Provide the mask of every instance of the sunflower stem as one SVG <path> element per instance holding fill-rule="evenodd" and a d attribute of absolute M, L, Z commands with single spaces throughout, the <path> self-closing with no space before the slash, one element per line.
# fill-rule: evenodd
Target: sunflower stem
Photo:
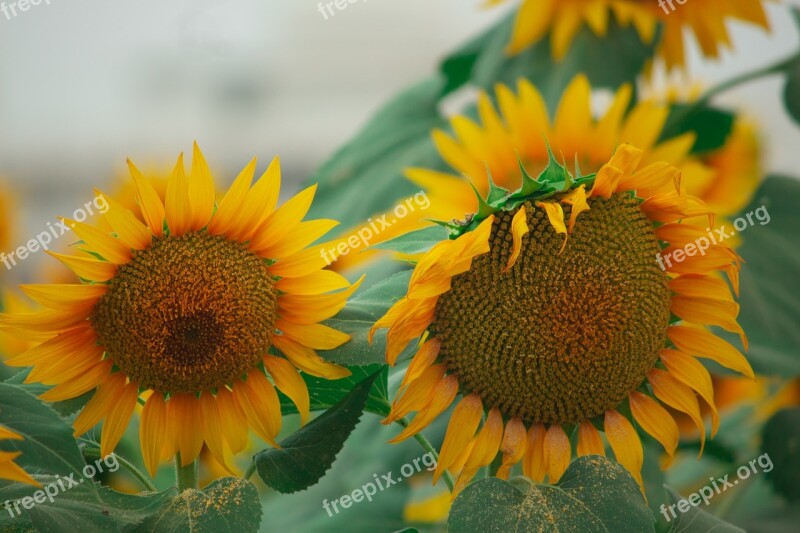
<path fill-rule="evenodd" d="M 182 467 L 182 462 L 180 452 L 178 452 L 175 457 L 176 479 L 177 486 L 179 491 L 182 492 L 188 489 L 198 489 L 198 461 L 196 459 L 188 465 Z"/>
<path fill-rule="evenodd" d="M 438 465 L 438 452 L 421 432 L 419 432 L 413 436 L 424 450 L 431 454 Z M 445 469 L 442 474 L 442 477 L 451 493 L 454 491 L 454 482 L 449 472 Z M 408 422 L 404 417 L 396 421 L 400 425 L 404 428 L 408 426 Z"/>
<path fill-rule="evenodd" d="M 766 67 L 742 74 L 726 81 L 710 89 L 698 99 L 688 105 L 680 111 L 672 115 L 664 129 L 664 131 L 674 126 L 698 109 L 706 105 L 716 96 L 743 84 L 784 72 L 793 64 L 800 61 L 800 52 L 794 55 Z"/>
<path fill-rule="evenodd" d="M 256 465 L 255 461 L 253 461 L 245 472 L 243 476 L 244 479 L 249 480 L 255 472 L 256 470 Z"/>
<path fill-rule="evenodd" d="M 158 492 L 158 490 L 147 475 L 146 475 L 126 459 L 120 456 L 115 454 L 115 457 L 118 463 L 124 468 L 149 492 Z M 102 457 L 100 448 L 85 447 L 83 451 L 85 456 L 97 459 L 101 459 Z"/>

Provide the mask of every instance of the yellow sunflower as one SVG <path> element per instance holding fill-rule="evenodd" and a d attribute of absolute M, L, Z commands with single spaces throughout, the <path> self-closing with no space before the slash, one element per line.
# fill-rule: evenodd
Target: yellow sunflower
<path fill-rule="evenodd" d="M 732 44 L 726 25 L 727 20 L 733 19 L 753 24 L 769 31 L 769 24 L 765 10 L 765 0 L 523 0 L 516 19 L 508 52 L 514 54 L 539 41 L 549 33 L 553 57 L 558 61 L 564 57 L 579 30 L 585 25 L 597 36 L 606 36 L 612 15 L 623 26 L 633 26 L 644 42 L 653 42 L 658 24 L 662 25 L 663 33 L 657 50 L 669 69 L 683 66 L 685 62 L 684 34 L 688 31 L 694 35 L 705 57 L 717 58 L 722 48 L 731 48 Z M 499 4 L 505 0 L 489 0 L 488 5 Z"/>
<path fill-rule="evenodd" d="M 0 451 L 0 479 L 5 479 L 37 486 L 42 486 L 36 481 L 13 461 L 22 454 L 19 452 L 12 452 Z M 23 440 L 22 436 L 0 424 L 0 440 Z"/>
<path fill-rule="evenodd" d="M 318 247 L 308 247 L 338 223 L 331 220 L 303 221 L 317 188 L 311 186 L 277 208 L 281 172 L 277 157 L 251 188 L 256 166 L 255 159 L 241 172 L 217 206 L 212 177 L 202 154 L 195 144 L 191 172 L 187 177 L 181 156 L 168 182 L 164 203 L 151 184 L 130 162 L 141 218 L 106 195 L 109 208 L 103 216 L 113 232 L 70 220 L 66 221 L 81 240 L 82 256 L 51 253 L 74 271 L 83 282 L 78 284 L 22 286 L 27 295 L 48 309 L 34 313 L 2 316 L 0 327 L 40 343 L 7 364 L 33 367 L 28 380 L 55 386 L 41 396 L 49 402 L 70 399 L 92 390 L 96 391 L 73 425 L 78 436 L 104 420 L 101 437 L 102 455 L 112 452 L 123 434 L 138 402 L 144 404 L 140 427 L 140 443 L 145 464 L 152 475 L 161 460 L 178 454 L 183 467 L 193 463 L 204 444 L 222 465 L 227 452 L 237 453 L 245 447 L 249 428 L 273 446 L 281 427 L 281 412 L 276 387 L 295 402 L 304 422 L 309 414 L 309 394 L 298 370 L 333 380 L 349 375 L 348 370 L 321 359 L 315 350 L 341 346 L 350 336 L 319 323 L 337 313 L 357 287 L 339 275 L 325 270 Z"/>
<path fill-rule="evenodd" d="M 737 292 L 740 257 L 721 243 L 698 255 L 697 250 L 661 269 L 658 259 L 708 234 L 703 225 L 712 214 L 699 199 L 680 193 L 680 171 L 663 161 L 642 165 L 643 151 L 623 144 L 596 174 L 574 176 L 554 160 L 536 180 L 521 168 L 522 186 L 513 193 L 493 187 L 475 214 L 450 225 L 452 238 L 436 244 L 417 262 L 406 293 L 372 328 L 388 328 L 386 358 L 391 365 L 414 339 L 423 339 L 410 363 L 387 423 L 416 411 L 417 415 L 393 441 L 400 441 L 421 431 L 462 396 L 452 413 L 434 478 L 446 469 L 459 474 L 454 492 L 461 490 L 477 471 L 503 453 L 497 476 L 507 478 L 513 465 L 521 462 L 524 474 L 538 481 L 558 481 L 574 455 L 605 454 L 602 431 L 616 458 L 641 484 L 642 446 L 633 422 L 661 443 L 671 457 L 679 439 L 678 427 L 661 402 L 689 415 L 706 438 L 698 396 L 712 408 L 712 436 L 719 424 L 710 376 L 697 357 L 706 358 L 751 377 L 752 370 L 741 352 L 706 328 L 713 325 L 739 334 L 746 347 L 745 335 L 736 321 L 739 308 L 720 272 L 724 272 Z M 574 435 L 578 445 L 573 451 L 569 435 Z"/>
<path fill-rule="evenodd" d="M 374 244 L 431 224 L 430 219 L 446 220 L 459 219 L 478 209 L 478 203 L 472 187 L 485 196 L 489 190 L 487 167 L 495 184 L 512 190 L 520 185 L 519 161 L 531 168 L 540 168 L 548 163 L 548 138 L 553 152 L 569 161 L 576 158 L 582 171 L 595 172 L 607 162 L 619 144 L 628 142 L 645 150 L 644 163 L 665 161 L 679 167 L 685 183 L 708 182 L 714 172 L 689 154 L 696 138 L 692 132 L 660 141 L 670 110 L 668 103 L 654 99 L 632 104 L 632 87 L 626 84 L 618 90 L 608 108 L 597 118 L 592 113 L 592 90 L 587 78 L 580 74 L 574 78 L 564 92 L 554 117 L 550 118 L 543 96 L 528 80 L 520 79 L 516 93 L 504 85 L 498 83 L 495 93 L 499 114 L 486 93 L 480 93 L 478 100 L 478 123 L 463 115 L 451 118 L 452 135 L 440 130 L 432 131 L 433 140 L 442 158 L 455 172 L 442 172 L 421 168 L 412 168 L 406 171 L 406 177 L 425 191 L 430 201 L 429 209 L 416 211 L 399 220 L 391 210 L 383 214 L 393 223 L 373 239 Z M 343 269 L 358 264 L 378 252 L 368 250 L 338 258 L 333 267 Z M 341 242 L 370 225 L 366 223 L 346 233 Z"/>

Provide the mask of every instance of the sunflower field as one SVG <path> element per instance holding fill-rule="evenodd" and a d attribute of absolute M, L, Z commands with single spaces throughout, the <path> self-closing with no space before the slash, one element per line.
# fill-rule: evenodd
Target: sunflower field
<path fill-rule="evenodd" d="M 177 7 L 154 2 L 9 0 L 0 4 L 0 447 L 0 531 L 19 532 L 681 532 L 797 532 L 800 512 L 800 4 L 787 0 L 500 0 L 442 3 L 350 0 L 259 3 L 249 0 L 186 2 Z"/>

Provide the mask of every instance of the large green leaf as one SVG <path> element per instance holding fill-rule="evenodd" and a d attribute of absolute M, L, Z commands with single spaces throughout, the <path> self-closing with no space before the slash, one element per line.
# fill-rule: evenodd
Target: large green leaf
<path fill-rule="evenodd" d="M 787 110 L 793 119 L 800 125 L 800 55 L 795 60 L 789 63 L 787 70 L 787 78 L 784 90 L 784 102 Z M 792 11 L 793 16 L 798 27 L 800 30 L 800 8 L 794 7 Z"/>
<path fill-rule="evenodd" d="M 391 403 L 388 397 L 388 366 L 375 364 L 367 366 L 350 367 L 351 375 L 335 381 L 303 374 L 310 396 L 310 407 L 312 411 L 326 410 L 332 407 L 350 393 L 360 383 L 377 372 L 380 372 L 369 393 L 364 410 L 382 416 L 388 416 L 391 407 Z M 286 395 L 280 394 L 282 409 L 283 414 L 297 413 L 297 407 Z"/>
<path fill-rule="evenodd" d="M 667 494 L 667 502 L 662 509 L 662 515 L 658 517 L 660 522 L 669 522 L 669 533 L 706 533 L 712 531 L 716 533 L 744 533 L 743 530 L 714 516 L 701 508 L 704 503 L 702 499 L 693 498 L 685 503 L 680 503 L 684 498 L 671 487 L 665 486 Z M 697 506 L 691 505 L 691 501 L 699 502 Z M 678 506 L 682 506 L 686 511 L 682 513 Z"/>
<path fill-rule="evenodd" d="M 269 449 L 256 454 L 253 459 L 260 477 L 270 487 L 282 493 L 291 493 L 304 490 L 318 482 L 331 467 L 336 457 L 360 419 L 374 382 L 380 374 L 376 373 L 360 383 L 343 399 L 333 407 L 281 442 L 279 449 Z"/>
<path fill-rule="evenodd" d="M 431 79 L 415 86 L 400 94 L 382 108 L 355 138 L 350 141 L 316 172 L 311 181 L 320 183 L 316 198 L 309 214 L 310 218 L 334 218 L 342 222 L 341 228 L 343 232 L 355 225 L 366 221 L 370 217 L 391 207 L 398 199 L 409 196 L 420 190 L 403 177 L 404 170 L 412 165 L 428 168 L 441 168 L 443 164 L 438 155 L 430 136 L 431 129 L 445 126 L 445 122 L 438 111 L 438 101 L 443 85 L 442 79 Z"/>
<path fill-rule="evenodd" d="M 669 117 L 661 135 L 661 141 L 676 137 L 685 133 L 692 132 L 697 136 L 691 153 L 702 153 L 716 150 L 724 146 L 732 130 L 735 118 L 734 113 L 705 105 L 697 106 L 693 104 L 675 104 L 671 108 Z"/>
<path fill-rule="evenodd" d="M 581 457 L 572 463 L 557 484 L 553 486 L 512 483 L 496 478 L 487 478 L 473 483 L 463 490 L 453 503 L 449 518 L 449 530 L 454 533 L 484 531 L 547 532 L 635 531 L 642 532 L 654 532 L 654 519 L 636 483 L 627 471 L 619 465 L 599 456 Z"/>
<path fill-rule="evenodd" d="M 747 356 L 757 373 L 787 377 L 800 375 L 800 285 L 795 281 L 800 270 L 800 218 L 796 215 L 800 202 L 800 181 L 784 177 L 770 177 L 761 186 L 748 207 L 740 213 L 738 217 L 743 217 L 764 205 L 769 215 L 769 222 L 763 225 L 752 215 L 755 224 L 738 234 L 744 242 L 738 251 L 746 262 L 741 269 L 741 289 L 739 322 L 748 336 L 750 345 Z"/>
<path fill-rule="evenodd" d="M 369 331 L 377 320 L 382 317 L 395 302 L 406 294 L 411 271 L 404 271 L 395 274 L 363 291 L 350 300 L 345 308 L 333 319 L 326 321 L 327 325 L 351 335 L 351 340 L 335 350 L 320 352 L 321 356 L 328 360 L 344 365 L 367 365 L 385 362 L 386 338 L 386 329 L 377 331 L 371 344 L 368 339 Z"/>
<path fill-rule="evenodd" d="M 788 409 L 784 409 L 775 414 L 766 424 L 763 431 L 763 450 L 770 459 L 773 467 L 769 472 L 765 472 L 765 476 L 779 493 L 791 501 L 797 502 L 800 498 L 800 408 L 796 407 Z"/>

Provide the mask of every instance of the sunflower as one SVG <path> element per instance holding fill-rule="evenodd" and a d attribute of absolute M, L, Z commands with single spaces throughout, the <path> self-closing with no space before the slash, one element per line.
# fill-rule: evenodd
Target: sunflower
<path fill-rule="evenodd" d="M 36 486 L 42 486 L 13 461 L 22 454 L 19 452 L 12 452 L 0 451 L 0 479 L 4 479 L 28 484 Z M 22 436 L 0 424 L 0 440 L 23 440 Z"/>
<path fill-rule="evenodd" d="M 584 25 L 597 36 L 602 37 L 607 34 L 610 19 L 613 15 L 621 26 L 633 26 L 644 42 L 652 42 L 659 24 L 663 25 L 663 35 L 658 46 L 658 53 L 664 59 L 668 69 L 684 66 L 685 60 L 684 34 L 687 30 L 694 35 L 705 57 L 717 58 L 722 48 L 731 48 L 732 44 L 726 26 L 726 21 L 733 19 L 753 24 L 769 31 L 769 24 L 765 10 L 765 0 L 694 0 L 682 3 L 677 0 L 523 0 L 515 22 L 511 39 L 507 51 L 512 54 L 518 53 L 540 40 L 549 33 L 553 57 L 558 61 L 564 57 L 577 33 Z M 505 0 L 489 0 L 489 5 L 501 3 Z"/>
<path fill-rule="evenodd" d="M 225 465 L 226 452 L 239 453 L 246 445 L 248 428 L 273 446 L 281 427 L 281 412 L 276 387 L 295 403 L 304 422 L 309 416 L 309 395 L 299 371 L 334 380 L 349 375 L 348 370 L 321 359 L 315 350 L 341 346 L 350 336 L 319 323 L 337 313 L 357 287 L 333 272 L 325 271 L 318 246 L 308 247 L 338 223 L 331 220 L 303 221 L 317 188 L 309 187 L 276 209 L 280 185 L 280 166 L 277 157 L 251 188 L 257 161 L 251 160 L 216 206 L 213 181 L 202 153 L 195 143 L 191 173 L 187 176 L 181 156 L 169 179 L 164 203 L 148 180 L 129 162 L 141 218 L 106 195 L 109 208 L 103 216 L 113 232 L 66 219 L 81 241 L 81 255 L 51 254 L 73 270 L 83 282 L 78 284 L 22 286 L 27 296 L 47 308 L 40 312 L 2 316 L 1 327 L 40 344 L 7 362 L 13 366 L 33 366 L 28 380 L 55 386 L 41 396 L 48 401 L 66 400 L 94 390 L 93 396 L 74 422 L 75 434 L 79 436 L 102 421 L 101 454 L 112 452 L 122 436 L 138 403 L 143 404 L 139 439 L 146 467 L 154 475 L 160 460 L 177 455 L 184 467 L 194 462 L 205 443 L 216 460 Z"/>
<path fill-rule="evenodd" d="M 461 115 L 451 118 L 452 135 L 438 129 L 433 131 L 432 137 L 441 157 L 456 172 L 443 172 L 422 168 L 410 168 L 405 173 L 406 177 L 424 191 L 431 202 L 429 208 L 411 213 L 405 218 L 397 219 L 393 211 L 385 212 L 386 219 L 395 221 L 372 240 L 374 244 L 429 225 L 431 219 L 445 220 L 459 219 L 479 208 L 473 187 L 482 195 L 488 194 L 487 168 L 495 184 L 512 190 L 520 185 L 519 161 L 532 169 L 547 165 L 549 149 L 569 160 L 576 158 L 581 170 L 595 172 L 610 159 L 616 146 L 624 142 L 640 147 L 645 151 L 645 164 L 664 160 L 680 168 L 684 183 L 708 182 L 714 171 L 689 154 L 697 136 L 692 132 L 661 140 L 663 129 L 670 112 L 670 104 L 656 98 L 633 104 L 632 86 L 624 85 L 618 89 L 607 109 L 596 119 L 592 112 L 592 89 L 585 75 L 578 75 L 570 83 L 563 94 L 554 117 L 549 116 L 543 96 L 529 81 L 521 78 L 515 91 L 499 83 L 494 90 L 499 112 L 495 108 L 489 95 L 482 91 L 478 98 L 478 122 Z M 337 260 L 334 268 L 343 269 L 363 261 L 378 251 L 368 250 L 362 254 L 351 253 Z M 357 235 L 361 227 L 347 231 L 346 235 Z"/>
<path fill-rule="evenodd" d="M 661 268 L 657 259 L 668 256 L 707 232 L 699 227 L 711 213 L 699 199 L 680 193 L 678 169 L 661 161 L 644 166 L 642 150 L 623 144 L 596 174 L 574 176 L 551 156 L 548 166 L 535 180 L 521 167 L 522 186 L 512 193 L 493 185 L 476 213 L 450 226 L 452 237 L 435 245 L 419 259 L 410 279 L 408 291 L 372 328 L 388 328 L 386 358 L 391 366 L 414 339 L 421 338 L 386 422 L 396 421 L 414 411 L 418 414 L 393 441 L 400 441 L 422 430 L 461 397 L 452 413 L 434 476 L 436 480 L 445 469 L 458 473 L 455 494 L 484 466 L 503 453 L 497 476 L 508 479 L 512 466 L 521 462 L 523 473 L 536 481 L 560 479 L 573 454 L 570 435 L 576 439 L 576 455 L 605 454 L 602 431 L 615 456 L 642 485 L 643 450 L 634 423 L 662 444 L 670 458 L 675 452 L 679 436 L 677 425 L 662 403 L 689 415 L 706 438 L 698 397 L 712 409 L 712 436 L 719 425 L 709 374 L 697 358 L 708 358 L 752 378 L 752 370 L 740 351 L 708 330 L 711 325 L 739 334 L 746 348 L 746 338 L 736 319 L 739 309 L 721 272 L 738 293 L 739 256 L 722 243 Z"/>

